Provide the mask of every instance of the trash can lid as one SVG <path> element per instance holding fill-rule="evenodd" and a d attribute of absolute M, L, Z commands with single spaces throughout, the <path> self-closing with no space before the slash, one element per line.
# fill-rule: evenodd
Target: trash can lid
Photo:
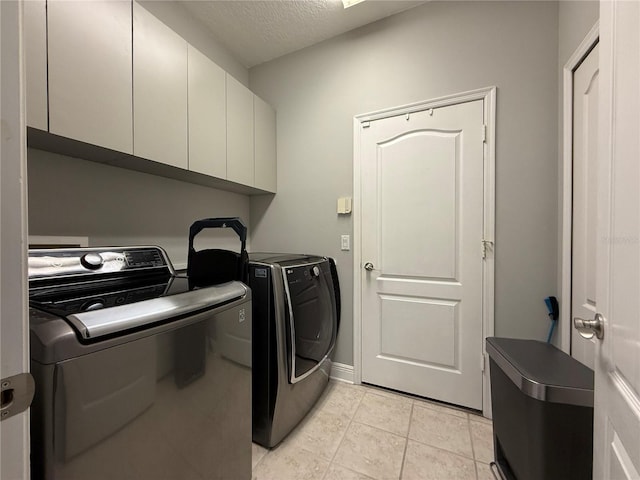
<path fill-rule="evenodd" d="M 487 337 L 486 342 L 486 348 L 490 357 L 495 363 L 523 393 L 533 398 L 543 401 L 589 407 L 593 407 L 594 389 L 594 375 L 592 370 L 552 345 L 540 341 L 502 338 L 494 337 Z"/>

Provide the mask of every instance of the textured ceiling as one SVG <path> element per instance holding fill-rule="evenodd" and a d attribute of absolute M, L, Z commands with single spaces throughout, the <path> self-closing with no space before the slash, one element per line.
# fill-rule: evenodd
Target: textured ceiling
<path fill-rule="evenodd" d="M 210 1 L 196 0 L 180 0 L 192 15 L 204 23 L 216 39 L 228 48 L 245 67 L 251 67 L 303 48 L 423 3 L 425 1 L 386 0 L 368 0 L 344 10 L 341 0 L 217 0 Z"/>

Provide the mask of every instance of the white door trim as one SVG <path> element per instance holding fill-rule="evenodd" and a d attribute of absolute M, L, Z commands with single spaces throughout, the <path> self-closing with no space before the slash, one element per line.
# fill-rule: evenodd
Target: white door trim
<path fill-rule="evenodd" d="M 2 267 L 0 271 L 0 348 L 1 354 L 0 377 L 5 378 L 29 371 L 29 332 L 27 302 L 27 201 L 26 178 L 26 140 L 23 53 L 23 14 L 24 2 L 20 1 L 0 1 L 0 47 L 2 62 L 0 69 L 0 108 L 2 123 L 0 139 L 0 263 Z M 4 420 L 0 425 L 0 480 L 9 480 L 29 477 L 29 412 L 25 411 Z"/>
<path fill-rule="evenodd" d="M 353 360 L 354 364 L 353 382 L 360 385 L 362 379 L 362 340 L 361 277 L 360 272 L 362 260 L 361 255 L 361 155 L 360 134 L 363 124 L 374 120 L 477 100 L 482 100 L 484 104 L 484 122 L 486 126 L 486 137 L 484 155 L 484 239 L 491 242 L 492 247 L 488 249 L 483 271 L 483 338 L 494 335 L 494 275 L 495 207 L 495 145 L 496 87 L 487 87 L 471 91 L 445 96 L 430 100 L 358 115 L 354 117 L 353 125 L 354 153 L 354 191 L 353 222 L 354 248 L 353 252 L 354 284 L 353 296 L 354 330 Z M 483 413 L 485 417 L 491 417 L 490 391 L 488 361 L 483 340 L 483 356 L 477 360 L 483 362 Z"/>
<path fill-rule="evenodd" d="M 563 68 L 563 123 L 562 146 L 562 179 L 560 195 L 562 199 L 561 236 L 561 279 L 559 296 L 560 318 L 558 328 L 558 345 L 565 353 L 570 354 L 571 336 L 571 318 L 572 228 L 573 219 L 572 212 L 573 172 L 572 164 L 573 148 L 573 75 L 575 70 L 597 43 L 599 38 L 599 22 L 596 23 L 569 59 Z"/>

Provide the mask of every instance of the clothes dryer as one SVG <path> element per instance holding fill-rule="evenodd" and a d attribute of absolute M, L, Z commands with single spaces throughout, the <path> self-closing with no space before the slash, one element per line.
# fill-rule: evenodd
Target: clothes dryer
<path fill-rule="evenodd" d="M 332 362 L 331 355 L 335 346 L 340 314 L 340 292 L 335 262 L 330 258 L 317 255 L 254 253 L 249 255 L 249 285 L 252 291 L 253 309 L 253 441 L 269 448 L 274 447 L 303 419 L 324 391 L 328 383 Z"/>

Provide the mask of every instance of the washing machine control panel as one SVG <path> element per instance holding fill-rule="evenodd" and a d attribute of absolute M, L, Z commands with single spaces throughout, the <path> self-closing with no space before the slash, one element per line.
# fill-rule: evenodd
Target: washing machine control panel
<path fill-rule="evenodd" d="M 158 271 L 164 270 L 173 275 L 173 268 L 166 253 L 161 247 L 150 246 L 148 247 L 111 247 L 60 249 L 37 249 L 29 250 L 28 268 L 30 280 L 53 278 L 64 276 L 114 274 L 112 273 L 135 274 L 149 270 Z"/>

